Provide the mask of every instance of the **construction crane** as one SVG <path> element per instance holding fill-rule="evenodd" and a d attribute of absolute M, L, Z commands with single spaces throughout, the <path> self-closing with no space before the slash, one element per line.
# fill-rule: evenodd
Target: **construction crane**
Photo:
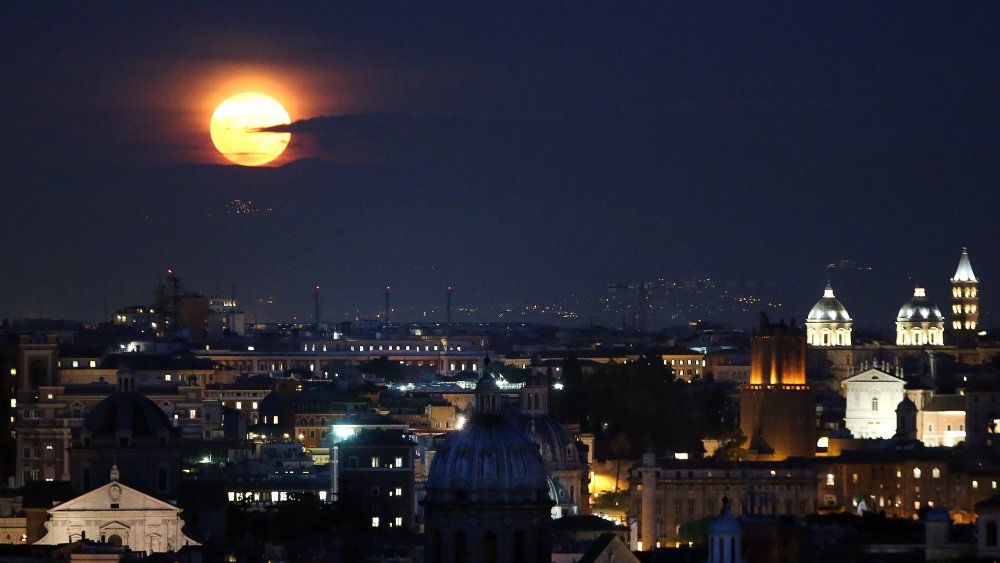
<path fill-rule="evenodd" d="M 650 281 L 624 282 L 608 285 L 608 292 L 612 294 L 616 294 L 620 291 L 629 290 L 637 290 L 637 301 L 632 312 L 632 329 L 641 332 L 645 332 L 648 330 L 649 318 L 649 291 L 662 288 L 667 285 L 665 281 L 661 279 L 662 280 Z"/>

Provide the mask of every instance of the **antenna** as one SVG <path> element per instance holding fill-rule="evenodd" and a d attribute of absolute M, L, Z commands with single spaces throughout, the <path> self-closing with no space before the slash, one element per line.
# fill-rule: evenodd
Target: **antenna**
<path fill-rule="evenodd" d="M 446 298 L 446 326 L 447 332 L 451 333 L 450 332 L 451 325 L 452 321 L 452 299 L 453 287 L 450 283 L 447 287 Z"/>
<path fill-rule="evenodd" d="M 318 332 L 320 328 L 320 285 L 315 285 L 313 298 L 314 302 L 314 310 L 315 330 Z"/>
<path fill-rule="evenodd" d="M 390 299 L 391 285 L 387 283 L 385 287 L 385 323 L 386 325 L 390 324 Z"/>

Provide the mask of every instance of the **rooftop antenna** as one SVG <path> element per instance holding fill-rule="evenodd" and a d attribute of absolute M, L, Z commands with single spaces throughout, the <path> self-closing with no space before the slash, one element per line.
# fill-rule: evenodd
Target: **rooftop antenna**
<path fill-rule="evenodd" d="M 387 283 L 385 287 L 385 324 L 388 325 L 390 324 L 390 299 L 391 285 Z"/>
<path fill-rule="evenodd" d="M 450 283 L 447 287 L 446 296 L 446 335 L 450 335 L 450 331 L 452 322 L 452 299 L 453 287 Z"/>
<path fill-rule="evenodd" d="M 314 290 L 313 298 L 314 302 L 314 310 L 315 330 L 319 332 L 320 326 L 320 285 L 316 284 Z"/>

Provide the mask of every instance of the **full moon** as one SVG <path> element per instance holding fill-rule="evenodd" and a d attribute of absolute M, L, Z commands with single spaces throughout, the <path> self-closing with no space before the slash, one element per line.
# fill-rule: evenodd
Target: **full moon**
<path fill-rule="evenodd" d="M 210 132 L 213 143 L 219 152 L 229 160 L 242 166 L 259 166 L 272 161 L 282 154 L 288 145 L 291 134 L 286 132 L 263 132 L 259 129 L 290 123 L 290 117 L 283 107 L 274 99 L 266 95 L 258 93 L 247 92 L 234 95 L 224 100 L 213 113 L 210 124 Z"/>

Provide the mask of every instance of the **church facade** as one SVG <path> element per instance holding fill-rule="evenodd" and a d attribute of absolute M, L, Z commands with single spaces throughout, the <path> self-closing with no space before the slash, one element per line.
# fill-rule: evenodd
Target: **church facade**
<path fill-rule="evenodd" d="M 184 523 L 180 516 L 182 509 L 120 483 L 116 467 L 112 472 L 111 481 L 93 490 L 59 505 L 48 511 L 50 520 L 46 524 L 47 533 L 35 545 L 61 545 L 85 539 L 99 541 L 118 546 L 126 546 L 131 550 L 147 553 L 162 553 L 177 550 L 187 545 L 201 545 L 183 533 Z"/>

